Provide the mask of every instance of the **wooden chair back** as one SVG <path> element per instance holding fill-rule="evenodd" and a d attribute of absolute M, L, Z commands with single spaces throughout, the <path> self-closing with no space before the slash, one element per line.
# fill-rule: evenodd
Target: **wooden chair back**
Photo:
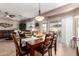
<path fill-rule="evenodd" d="M 47 52 L 49 48 L 51 43 L 50 40 L 52 39 L 48 38 L 50 35 L 51 34 L 46 34 L 45 39 L 43 45 L 43 47 Z"/>
<path fill-rule="evenodd" d="M 52 38 L 52 45 L 55 45 L 57 41 L 57 33 L 53 33 Z"/>
<path fill-rule="evenodd" d="M 50 34 L 46 34 L 44 44 L 49 42 L 51 40 L 48 38 L 50 35 Z"/>
<path fill-rule="evenodd" d="M 19 54 L 21 54 L 21 50 L 19 42 L 20 43 L 19 41 L 18 43 L 18 39 L 16 37 L 16 33 L 14 31 L 11 35 L 12 38 L 14 42 L 16 49 L 16 55 Z"/>

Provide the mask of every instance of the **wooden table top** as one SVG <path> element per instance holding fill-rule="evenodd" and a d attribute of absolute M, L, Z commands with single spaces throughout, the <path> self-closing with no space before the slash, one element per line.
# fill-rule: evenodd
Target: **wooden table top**
<path fill-rule="evenodd" d="M 34 45 L 44 42 L 42 39 L 39 39 L 35 40 L 27 41 L 28 44 L 33 45 Z"/>

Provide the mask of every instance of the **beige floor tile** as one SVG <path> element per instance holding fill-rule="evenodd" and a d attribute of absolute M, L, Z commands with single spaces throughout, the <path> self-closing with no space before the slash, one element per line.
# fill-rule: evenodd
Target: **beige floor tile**
<path fill-rule="evenodd" d="M 15 47 L 13 41 L 5 40 L 0 40 L 0 56 L 15 56 L 16 55 L 15 51 Z M 65 45 L 61 43 L 57 43 L 57 55 L 56 56 L 76 56 L 76 50 L 74 48 L 68 47 Z M 41 54 L 37 52 L 35 52 L 36 54 L 36 56 L 41 56 Z M 52 51 L 52 55 L 55 56 L 53 48 Z M 48 56 L 48 53 L 46 53 L 45 56 Z"/>

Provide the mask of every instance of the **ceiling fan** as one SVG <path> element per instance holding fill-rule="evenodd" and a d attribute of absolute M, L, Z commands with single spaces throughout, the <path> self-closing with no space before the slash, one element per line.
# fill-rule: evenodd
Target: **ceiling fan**
<path fill-rule="evenodd" d="M 22 19 L 24 17 L 21 15 L 13 14 L 7 13 L 9 12 L 4 12 L 4 16 L 2 17 L 5 17 L 13 19 Z"/>
<path fill-rule="evenodd" d="M 17 16 L 13 14 L 11 14 L 7 13 L 9 12 L 4 12 L 5 16 L 4 14 L 4 17 L 8 17 L 13 18 Z"/>

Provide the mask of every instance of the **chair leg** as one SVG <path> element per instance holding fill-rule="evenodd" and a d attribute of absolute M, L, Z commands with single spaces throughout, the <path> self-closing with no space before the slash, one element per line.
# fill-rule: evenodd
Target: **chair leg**
<path fill-rule="evenodd" d="M 51 56 L 52 56 L 52 48 L 48 50 L 48 55 Z"/>
<path fill-rule="evenodd" d="M 18 53 L 16 53 L 16 56 L 18 56 Z"/>
<path fill-rule="evenodd" d="M 79 56 L 78 50 L 78 46 L 76 49 L 77 56 Z"/>
<path fill-rule="evenodd" d="M 48 51 L 48 55 L 50 56 L 50 48 Z"/>
<path fill-rule="evenodd" d="M 51 54 L 52 57 L 52 47 L 50 52 Z"/>
<path fill-rule="evenodd" d="M 44 56 L 44 54 L 41 55 Z"/>
<path fill-rule="evenodd" d="M 19 56 L 19 54 L 16 49 L 16 56 Z"/>
<path fill-rule="evenodd" d="M 54 48 L 55 54 L 56 56 L 56 48 Z"/>
<path fill-rule="evenodd" d="M 29 56 L 29 54 L 26 55 Z"/>
<path fill-rule="evenodd" d="M 56 46 L 56 42 L 54 48 L 55 54 L 56 56 L 56 50 L 57 50 Z"/>
<path fill-rule="evenodd" d="M 16 52 L 16 56 L 21 56 L 21 54 L 17 53 Z"/>
<path fill-rule="evenodd" d="M 16 52 L 16 56 L 21 56 L 21 54 L 17 49 Z"/>

